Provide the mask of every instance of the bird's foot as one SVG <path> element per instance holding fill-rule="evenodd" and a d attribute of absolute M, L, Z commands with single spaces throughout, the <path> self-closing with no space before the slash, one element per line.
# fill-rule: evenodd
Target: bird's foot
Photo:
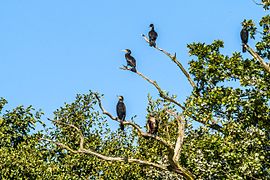
<path fill-rule="evenodd" d="M 134 67 L 133 67 L 129 70 L 135 73 L 137 72 L 136 68 Z"/>

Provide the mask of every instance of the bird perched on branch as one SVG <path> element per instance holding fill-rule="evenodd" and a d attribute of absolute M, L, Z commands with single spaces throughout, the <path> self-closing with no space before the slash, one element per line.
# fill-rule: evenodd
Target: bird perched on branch
<path fill-rule="evenodd" d="M 126 52 L 125 57 L 127 62 L 127 66 L 129 66 L 132 68 L 130 69 L 132 72 L 136 72 L 136 61 L 134 57 L 132 56 L 131 55 L 131 50 L 127 49 L 123 50 L 122 51 Z"/>
<path fill-rule="evenodd" d="M 148 133 L 152 134 L 156 134 L 158 131 L 158 122 L 155 117 L 151 116 L 149 116 L 147 123 Z"/>
<path fill-rule="evenodd" d="M 124 126 L 123 122 L 125 121 L 126 113 L 126 108 L 124 102 L 123 103 L 124 99 L 123 96 L 118 96 L 119 99 L 117 104 L 116 107 L 117 115 L 120 122 L 120 129 L 123 130 L 124 130 Z"/>
<path fill-rule="evenodd" d="M 243 53 L 246 52 L 245 44 L 247 44 L 248 40 L 248 36 L 249 34 L 247 29 L 246 26 L 244 26 L 241 31 L 240 34 L 242 42 L 242 51 Z"/>
<path fill-rule="evenodd" d="M 148 34 L 149 38 L 149 46 L 154 47 L 156 47 L 156 42 L 155 42 L 158 36 L 157 32 L 154 30 L 154 25 L 152 24 L 151 23 L 149 27 L 151 28 L 151 29 Z"/>

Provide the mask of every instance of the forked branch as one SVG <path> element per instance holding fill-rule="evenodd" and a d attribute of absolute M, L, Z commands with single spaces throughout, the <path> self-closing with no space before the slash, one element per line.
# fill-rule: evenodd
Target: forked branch
<path fill-rule="evenodd" d="M 178 138 L 174 148 L 172 144 L 171 144 L 162 138 L 156 135 L 153 135 L 149 133 L 143 131 L 137 124 L 130 121 L 126 121 L 122 123 L 125 125 L 129 125 L 133 127 L 135 129 L 139 136 L 148 137 L 148 138 L 152 138 L 160 142 L 167 147 L 168 151 L 168 157 L 170 164 L 171 165 L 166 168 L 171 169 L 171 167 L 173 171 L 179 174 L 181 174 L 187 179 L 194 179 L 194 178 L 191 172 L 190 172 L 179 164 L 179 158 L 182 145 L 184 136 L 183 133 L 184 135 L 183 128 L 184 128 L 181 124 L 181 130 L 180 128 L 181 133 L 178 134 L 182 137 L 178 137 Z M 113 116 L 108 112 L 105 109 L 102 105 L 100 98 L 96 93 L 95 95 L 97 100 L 101 110 L 102 110 L 103 114 L 107 115 L 109 117 L 113 120 L 119 121 L 118 118 Z M 153 81 L 147 78 L 146 78 L 149 83 L 153 82 Z M 141 73 L 137 72 L 136 73 L 143 76 L 144 77 Z M 124 69 L 129 70 L 125 66 Z"/>
<path fill-rule="evenodd" d="M 106 156 L 102 154 L 101 154 L 89 149 L 85 149 L 80 147 L 78 150 L 75 150 L 71 148 L 67 145 L 59 142 L 54 141 L 50 139 L 42 138 L 41 140 L 47 141 L 54 144 L 75 154 L 89 154 L 99 158 L 99 159 L 107 161 L 127 162 L 131 163 L 135 163 L 143 165 L 146 165 L 158 168 L 164 170 L 168 170 L 168 167 L 161 164 L 159 164 L 151 162 L 138 159 L 128 158 L 116 157 Z"/>
<path fill-rule="evenodd" d="M 169 151 L 173 151 L 173 145 L 162 138 L 158 136 L 154 135 L 151 134 L 143 131 L 140 127 L 140 126 L 133 122 L 129 121 L 125 121 L 124 120 L 123 125 L 129 125 L 133 127 L 140 136 L 151 138 L 155 139 L 160 142 L 167 147 Z M 106 115 L 113 120 L 120 122 L 118 118 L 113 116 L 113 115 L 106 111 L 104 107 L 103 108 L 102 103 L 100 98 L 96 93 L 95 96 L 98 101 L 99 106 L 102 111 L 102 113 Z"/>

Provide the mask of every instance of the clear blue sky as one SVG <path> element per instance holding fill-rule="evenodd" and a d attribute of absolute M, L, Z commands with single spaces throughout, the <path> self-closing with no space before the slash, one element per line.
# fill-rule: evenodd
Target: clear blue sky
<path fill-rule="evenodd" d="M 188 68 L 187 62 L 192 59 L 188 55 L 187 44 L 193 42 L 204 42 L 209 43 L 216 39 L 224 40 L 226 46 L 222 51 L 228 55 L 235 51 L 241 51 L 241 44 L 239 36 L 242 20 L 252 18 L 257 22 L 261 16 L 266 14 L 261 7 L 257 6 L 250 0 L 200 0 L 196 1 L 170 0 L 166 1 L 148 0 L 127 1 L 122 0 L 110 1 L 101 0 L 97 1 L 85 0 L 76 1 L 66 0 L 48 0 L 44 1 L 30 0 L 12 0 L 8 1 L 0 1 L 0 55 L 1 79 L 0 96 L 6 98 L 9 103 L 7 107 L 11 108 L 21 105 L 32 105 L 37 109 L 41 108 L 45 113 L 44 119 L 52 116 L 52 112 L 66 102 L 70 102 L 74 100 L 76 93 L 87 93 L 90 89 L 105 94 L 104 104 L 105 108 L 115 114 L 116 95 L 124 95 L 127 108 L 127 118 L 136 114 L 138 123 L 143 125 L 145 121 L 145 111 L 147 104 L 147 94 L 157 95 L 156 90 L 137 75 L 119 69 L 125 62 L 124 53 L 119 50 L 127 48 L 131 49 L 137 61 L 138 70 L 152 79 L 157 80 L 162 88 L 167 90 L 174 94 L 178 94 L 179 101 L 183 101 L 189 94 L 191 89 L 188 82 L 180 71 L 166 56 L 154 49 L 149 47 L 141 37 L 141 33 L 147 33 L 149 24 L 154 23 L 159 36 L 157 42 L 158 46 L 172 53 L 176 52 L 183 65 Z M 118 127 L 115 122 L 111 126 Z"/>

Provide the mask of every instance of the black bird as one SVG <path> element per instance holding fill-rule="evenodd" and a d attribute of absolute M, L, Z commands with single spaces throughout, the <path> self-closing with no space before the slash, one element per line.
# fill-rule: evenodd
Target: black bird
<path fill-rule="evenodd" d="M 151 116 L 150 115 L 147 122 L 148 132 L 151 134 L 156 134 L 158 131 L 158 122 L 155 117 Z"/>
<path fill-rule="evenodd" d="M 120 129 L 123 130 L 124 130 L 124 127 L 123 122 L 125 121 L 126 113 L 126 108 L 124 102 L 123 103 L 124 99 L 123 96 L 119 96 L 119 98 L 118 96 L 119 100 L 116 107 L 117 114 L 118 118 L 120 121 Z"/>
<path fill-rule="evenodd" d="M 156 42 L 155 42 L 158 36 L 157 32 L 154 30 L 154 25 L 152 24 L 151 23 L 149 27 L 151 28 L 151 29 L 148 34 L 149 38 L 149 46 L 157 47 L 156 46 Z"/>
<path fill-rule="evenodd" d="M 240 34 L 242 42 L 242 51 L 243 53 L 246 52 L 246 49 L 244 45 L 247 44 L 248 41 L 248 37 L 249 35 L 248 31 L 245 26 L 244 26 L 241 31 Z"/>
<path fill-rule="evenodd" d="M 134 57 L 132 56 L 131 55 L 131 50 L 127 49 L 123 50 L 122 51 L 126 52 L 125 57 L 127 62 L 127 66 L 129 66 L 132 68 L 130 69 L 132 72 L 136 72 L 136 61 Z"/>

